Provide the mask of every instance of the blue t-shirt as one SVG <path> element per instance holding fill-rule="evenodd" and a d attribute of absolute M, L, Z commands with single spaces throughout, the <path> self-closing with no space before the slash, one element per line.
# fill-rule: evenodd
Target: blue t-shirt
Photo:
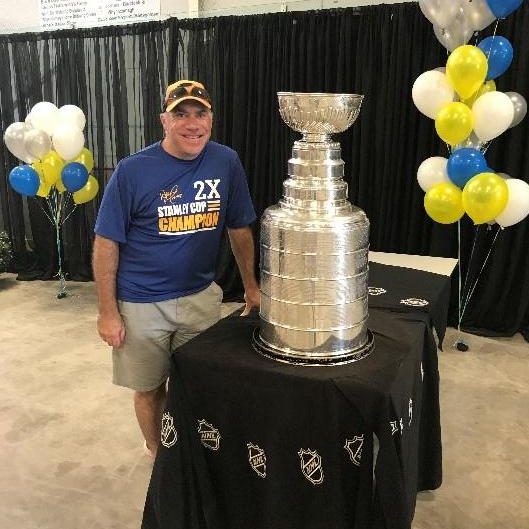
<path fill-rule="evenodd" d="M 195 160 L 181 160 L 167 153 L 158 142 L 120 161 L 105 190 L 95 226 L 95 233 L 119 243 L 119 264 L 117 274 L 117 297 L 121 300 L 133 302 L 153 302 L 176 298 L 197 292 L 207 287 L 214 279 L 217 254 L 224 226 L 232 229 L 250 225 L 256 217 L 249 193 L 245 173 L 237 153 L 228 147 L 210 141 Z"/>

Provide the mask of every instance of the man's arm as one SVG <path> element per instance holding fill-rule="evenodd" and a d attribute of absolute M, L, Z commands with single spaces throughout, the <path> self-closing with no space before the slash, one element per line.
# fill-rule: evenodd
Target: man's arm
<path fill-rule="evenodd" d="M 99 303 L 98 304 L 99 311 L 98 320 L 98 331 L 102 339 L 109 345 L 115 347 L 120 347 L 124 340 L 125 336 L 125 327 L 118 309 L 116 294 L 116 276 L 119 260 L 119 247 L 118 243 L 112 240 L 96 235 L 94 243 L 93 254 L 93 269 Z"/>
<path fill-rule="evenodd" d="M 240 228 L 228 228 L 228 234 L 230 239 L 231 247 L 238 265 L 245 291 L 244 297 L 246 304 L 245 308 L 241 316 L 245 316 L 249 314 L 252 308 L 260 306 L 260 290 L 255 275 L 254 267 L 255 261 L 253 236 L 250 228 L 247 226 Z"/>

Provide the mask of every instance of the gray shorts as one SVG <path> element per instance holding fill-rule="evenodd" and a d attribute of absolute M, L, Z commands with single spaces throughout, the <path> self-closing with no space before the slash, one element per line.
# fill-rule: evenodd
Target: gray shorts
<path fill-rule="evenodd" d="M 150 391 L 162 385 L 169 375 L 171 352 L 215 323 L 220 319 L 223 291 L 214 281 L 210 286 L 200 292 L 183 297 L 159 302 L 145 303 L 137 303 L 118 301 L 119 310 L 124 321 L 126 334 L 124 342 L 120 348 L 113 348 L 113 384 L 124 386 L 141 392 Z"/>

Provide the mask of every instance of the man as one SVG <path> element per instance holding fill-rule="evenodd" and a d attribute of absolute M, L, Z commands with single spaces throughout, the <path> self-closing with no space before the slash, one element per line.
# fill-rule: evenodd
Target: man
<path fill-rule="evenodd" d="M 161 419 L 165 401 L 171 351 L 219 320 L 222 291 L 214 282 L 215 265 L 223 228 L 227 227 L 231 244 L 244 284 L 246 305 L 243 316 L 260 303 L 260 293 L 254 272 L 254 246 L 250 225 L 256 218 L 249 194 L 245 173 L 238 156 L 233 150 L 210 140 L 212 125 L 211 99 L 201 82 L 183 80 L 172 84 L 167 88 L 161 120 L 164 132 L 164 139 L 120 161 L 106 188 L 96 222 L 93 264 L 99 302 L 98 331 L 103 340 L 113 347 L 113 383 L 134 389 L 134 405 L 138 422 L 145 439 L 145 448 L 150 455 L 155 456 L 160 436 Z"/>

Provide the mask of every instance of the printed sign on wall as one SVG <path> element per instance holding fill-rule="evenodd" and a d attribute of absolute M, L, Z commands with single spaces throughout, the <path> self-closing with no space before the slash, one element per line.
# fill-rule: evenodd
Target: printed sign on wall
<path fill-rule="evenodd" d="M 39 0 L 41 26 L 43 31 L 62 29 L 71 29 L 112 25 L 120 25 L 160 19 L 160 0 L 78 0 L 74 2 L 70 0 Z"/>

